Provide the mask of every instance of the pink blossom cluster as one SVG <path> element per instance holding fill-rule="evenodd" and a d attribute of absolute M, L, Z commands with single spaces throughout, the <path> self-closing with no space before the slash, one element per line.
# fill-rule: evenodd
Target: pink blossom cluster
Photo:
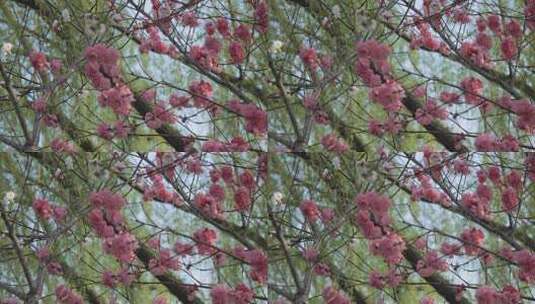
<path fill-rule="evenodd" d="M 123 83 L 120 75 L 120 71 L 118 63 L 120 56 L 119 52 L 113 48 L 109 48 L 102 44 L 97 44 L 85 49 L 85 58 L 87 61 L 84 68 L 84 73 L 90 80 L 92 84 L 101 94 L 98 99 L 101 106 L 110 107 L 116 114 L 125 116 L 129 114 L 131 108 L 131 104 L 134 100 L 133 95 L 129 88 Z"/>
<path fill-rule="evenodd" d="M 162 41 L 160 37 L 158 28 L 154 26 L 150 26 L 147 28 L 148 38 L 143 40 L 140 45 L 139 49 L 141 53 L 146 53 L 152 51 L 156 53 L 165 54 L 176 52 L 176 50 L 172 51 L 173 47 L 168 45 Z"/>
<path fill-rule="evenodd" d="M 50 142 L 50 146 L 53 151 L 59 153 L 75 154 L 77 150 L 76 149 L 75 145 L 71 142 L 59 138 L 55 138 Z"/>
<path fill-rule="evenodd" d="M 195 241 L 197 248 L 197 252 L 201 255 L 210 255 L 214 254 L 217 250 L 215 247 L 215 243 L 217 239 L 217 234 L 215 230 L 208 228 L 202 228 L 194 232 L 193 236 L 193 240 Z"/>
<path fill-rule="evenodd" d="M 393 265 L 399 263 L 403 258 L 403 252 L 406 248 L 404 240 L 398 235 L 395 233 L 391 232 L 379 238 L 371 240 L 369 243 L 369 249 L 372 254 L 378 256 L 382 256 L 387 264 Z"/>
<path fill-rule="evenodd" d="M 104 252 L 113 256 L 118 260 L 125 263 L 132 262 L 135 258 L 135 251 L 138 247 L 138 243 L 134 236 L 127 232 L 122 232 L 110 237 L 104 239 L 103 244 L 103 248 Z"/>
<path fill-rule="evenodd" d="M 33 209 L 37 216 L 42 218 L 46 220 L 52 217 L 55 221 L 60 222 L 64 220 L 67 214 L 67 209 L 50 203 L 47 199 L 42 198 L 38 198 L 33 201 L 32 205 Z"/>
<path fill-rule="evenodd" d="M 526 2 L 525 0 L 524 14 L 527 26 L 530 30 L 535 31 L 535 0 L 527 0 Z"/>
<path fill-rule="evenodd" d="M 438 189 L 434 187 L 430 176 L 416 171 L 416 176 L 419 181 L 419 185 L 413 185 L 411 188 L 411 198 L 413 201 L 424 200 L 435 203 L 440 204 L 447 207 L 451 204 L 447 195 Z"/>
<path fill-rule="evenodd" d="M 321 107 L 318 102 L 316 97 L 312 94 L 310 95 L 305 95 L 303 98 L 303 104 L 306 109 L 310 111 L 313 115 L 314 122 L 318 123 L 319 124 L 328 124 L 329 120 L 328 115 L 326 112 L 321 109 Z"/>
<path fill-rule="evenodd" d="M 520 269 L 518 273 L 519 279 L 530 284 L 535 283 L 535 254 L 525 249 L 514 253 L 512 259 L 513 261 L 517 263 Z"/>
<path fill-rule="evenodd" d="M 221 200 L 217 199 L 218 197 L 211 194 L 207 194 L 202 192 L 200 192 L 195 195 L 194 200 L 194 206 L 202 213 L 206 216 L 210 218 L 218 219 L 222 219 L 224 218 L 222 202 Z"/>
<path fill-rule="evenodd" d="M 445 242 L 441 244 L 440 252 L 446 256 L 452 257 L 461 253 L 461 250 L 463 246 L 460 244 L 453 244 Z"/>
<path fill-rule="evenodd" d="M 397 287 L 401 283 L 402 277 L 399 273 L 395 268 L 390 268 L 387 272 L 383 274 L 376 270 L 369 271 L 368 279 L 368 283 L 373 287 L 377 289 L 382 289 L 386 286 L 393 288 Z"/>
<path fill-rule="evenodd" d="M 448 117 L 448 111 L 444 108 L 437 104 L 433 99 L 429 98 L 425 104 L 415 112 L 415 120 L 422 125 L 429 125 L 434 119 L 443 120 Z"/>
<path fill-rule="evenodd" d="M 195 80 L 190 83 L 189 88 L 189 92 L 194 103 L 194 106 L 200 108 L 209 108 L 213 106 L 210 98 L 212 97 L 213 93 L 212 85 L 208 82 L 203 80 Z"/>
<path fill-rule="evenodd" d="M 428 277 L 432 275 L 437 272 L 445 272 L 448 268 L 448 264 L 445 260 L 440 257 L 438 251 L 430 250 L 425 254 L 424 258 L 418 261 L 416 271 L 423 277 Z"/>
<path fill-rule="evenodd" d="M 107 123 L 102 123 L 98 125 L 96 131 L 99 136 L 105 139 L 110 140 L 116 137 L 122 139 L 126 139 L 130 131 L 130 128 L 127 122 L 119 120 L 114 123 L 114 126 Z"/>
<path fill-rule="evenodd" d="M 47 59 L 45 54 L 44 53 L 32 50 L 29 55 L 29 59 L 31 64 L 36 71 L 41 72 L 45 72 L 50 66 L 50 64 Z"/>
<path fill-rule="evenodd" d="M 516 124 L 518 128 L 530 134 L 535 134 L 535 104 L 531 102 L 527 99 L 516 100 L 514 101 L 509 98 L 503 98 L 500 103 L 501 106 L 517 115 L 517 119 Z"/>
<path fill-rule="evenodd" d="M 373 239 L 380 238 L 384 233 L 385 235 L 386 226 L 391 223 L 391 219 L 388 213 L 391 203 L 389 198 L 376 192 L 365 192 L 357 195 L 355 202 L 358 208 L 356 216 L 356 222 L 363 234 L 368 239 Z"/>
<path fill-rule="evenodd" d="M 229 288 L 229 287 L 222 284 L 217 285 L 212 288 L 210 292 L 211 299 L 213 304 L 246 304 L 253 303 L 255 293 L 243 283 L 239 283 L 234 289 Z"/>
<path fill-rule="evenodd" d="M 46 267 L 48 273 L 55 275 L 60 275 L 63 273 L 63 269 L 61 265 L 57 262 L 53 260 L 50 254 L 48 247 L 43 247 L 39 249 L 38 249 L 36 253 L 38 259 L 40 263 Z"/>
<path fill-rule="evenodd" d="M 510 285 L 506 285 L 501 291 L 497 291 L 497 290 L 491 287 L 487 286 L 483 286 L 477 289 L 475 294 L 476 300 L 478 304 L 518 304 L 522 302 L 521 294 L 517 289 Z"/>
<path fill-rule="evenodd" d="M 426 297 L 421 298 L 419 304 L 435 304 L 434 299 L 428 296 L 424 296 Z"/>
<path fill-rule="evenodd" d="M 128 268 L 124 267 L 118 270 L 119 271 L 114 272 L 107 270 L 103 272 L 101 277 L 102 283 L 106 286 L 110 288 L 114 288 L 120 283 L 126 286 L 128 286 L 134 281 L 135 277 L 135 275 L 129 272 Z"/>
<path fill-rule="evenodd" d="M 432 33 L 431 33 L 429 24 L 424 21 L 420 19 L 414 20 L 420 35 L 414 35 L 411 40 L 410 45 L 411 49 L 416 49 L 422 47 L 434 51 L 438 51 L 443 54 L 448 55 L 450 51 L 446 43 L 440 41 L 440 39 L 433 37 Z"/>
<path fill-rule="evenodd" d="M 391 68 L 388 62 L 388 58 L 391 52 L 390 47 L 373 40 L 359 41 L 356 46 L 356 50 L 358 58 L 355 66 L 355 70 L 366 86 L 370 87 L 369 97 L 373 101 L 382 105 L 386 111 L 391 112 L 399 110 L 402 106 L 402 100 L 405 96 L 405 91 L 396 81 L 390 78 L 390 72 Z"/>
<path fill-rule="evenodd" d="M 258 282 L 262 284 L 267 281 L 268 269 L 268 258 L 266 254 L 260 249 L 256 249 L 248 250 L 239 246 L 234 249 L 234 255 L 238 258 L 244 261 L 251 266 L 251 270 L 249 274 L 252 280 Z"/>
<path fill-rule="evenodd" d="M 266 33 L 268 29 L 269 25 L 269 9 L 267 3 L 268 2 L 261 0 L 263 1 L 256 1 L 254 5 L 255 12 L 254 10 L 255 29 L 259 32 L 262 33 Z"/>
<path fill-rule="evenodd" d="M 518 140 L 511 135 L 507 134 L 500 138 L 496 137 L 494 134 L 488 133 L 482 133 L 476 137 L 475 142 L 475 146 L 477 151 L 486 152 L 515 152 L 519 151 L 520 147 Z"/>
<path fill-rule="evenodd" d="M 168 304 L 167 298 L 164 296 L 158 296 L 153 299 L 152 304 Z"/>
<path fill-rule="evenodd" d="M 161 128 L 165 124 L 174 124 L 177 120 L 175 116 L 170 109 L 166 109 L 164 102 L 157 102 L 153 107 L 151 111 L 146 113 L 144 117 L 145 122 L 148 127 L 152 129 L 157 129 Z"/>
<path fill-rule="evenodd" d="M 266 133 L 268 124 L 267 117 L 267 113 L 263 110 L 257 106 L 251 103 L 242 103 L 237 100 L 232 100 L 228 102 L 227 107 L 232 111 L 243 117 L 246 120 L 245 129 L 248 132 L 257 135 L 262 135 Z"/>
<path fill-rule="evenodd" d="M 301 201 L 299 208 L 301 212 L 305 218 L 308 222 L 313 223 L 320 217 L 320 211 L 315 201 L 308 199 Z"/>
<path fill-rule="evenodd" d="M 162 275 L 168 271 L 178 271 L 180 268 L 180 261 L 177 256 L 175 256 L 171 250 L 167 249 L 159 249 L 158 252 L 157 257 L 149 259 L 149 269 L 155 276 Z"/>
<path fill-rule="evenodd" d="M 122 225 L 124 221 L 120 210 L 125 206 L 126 200 L 119 194 L 114 193 L 108 189 L 104 189 L 97 192 L 92 192 L 88 198 L 93 208 L 88 215 L 88 220 L 93 229 L 99 237 L 103 238 L 103 250 L 117 259 L 122 262 L 131 262 L 135 257 L 135 251 L 138 247 L 137 241 L 133 235 L 123 230 Z"/>
<path fill-rule="evenodd" d="M 153 184 L 144 186 L 143 199 L 145 201 L 150 201 L 156 199 L 160 201 L 172 204 L 177 206 L 182 204 L 182 201 L 178 195 L 178 194 L 173 191 L 169 190 L 165 187 L 164 181 L 162 176 L 158 174 L 151 174 L 150 178 Z"/>
<path fill-rule="evenodd" d="M 331 286 L 327 286 L 329 287 L 324 288 L 322 292 L 322 296 L 325 304 L 350 304 L 351 302 L 349 298 L 342 292 L 337 290 Z"/>
<path fill-rule="evenodd" d="M 330 133 L 325 135 L 321 138 L 320 142 L 324 149 L 328 151 L 334 152 L 340 154 L 341 154 L 345 152 L 350 148 L 347 144 L 342 138 L 338 138 L 335 133 Z"/>
<path fill-rule="evenodd" d="M 483 243 L 484 237 L 483 231 L 477 228 L 467 228 L 462 232 L 460 236 L 464 244 L 465 254 L 473 256 L 478 255 L 481 251 L 480 247 L 481 247 Z"/>
<path fill-rule="evenodd" d="M 55 289 L 55 293 L 58 303 L 63 304 L 83 304 L 84 302 L 81 296 L 79 295 L 75 292 L 64 285 L 58 285 Z"/>
<path fill-rule="evenodd" d="M 230 142 L 224 142 L 214 139 L 210 139 L 203 143 L 201 150 L 204 152 L 245 152 L 250 149 L 250 145 L 242 136 L 237 136 L 232 138 Z"/>

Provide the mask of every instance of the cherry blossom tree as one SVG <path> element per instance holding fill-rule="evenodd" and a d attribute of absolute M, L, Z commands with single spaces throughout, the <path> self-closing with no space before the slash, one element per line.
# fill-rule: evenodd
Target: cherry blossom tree
<path fill-rule="evenodd" d="M 194 303 L 238 304 L 257 303 L 411 303 L 514 304 L 535 302 L 535 77 L 535 1 L 495 1 L 399 0 L 393 1 L 261 0 L 150 0 L 8 0 L 0 2 L 0 202 L 0 303 Z"/>

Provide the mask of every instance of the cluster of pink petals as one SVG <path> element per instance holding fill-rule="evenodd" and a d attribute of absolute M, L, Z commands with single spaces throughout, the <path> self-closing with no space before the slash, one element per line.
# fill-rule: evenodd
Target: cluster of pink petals
<path fill-rule="evenodd" d="M 442 272 L 448 270 L 448 263 L 438 255 L 440 254 L 436 251 L 432 250 L 426 253 L 423 259 L 418 261 L 417 266 L 417 272 L 423 277 L 428 277 L 432 275 L 437 272 Z"/>
<path fill-rule="evenodd" d="M 52 217 L 58 222 L 64 221 L 63 220 L 67 214 L 67 210 L 63 207 L 57 206 L 52 204 L 46 199 L 38 198 L 33 201 L 32 205 L 33 209 L 37 216 L 42 218 L 46 220 Z"/>
<path fill-rule="evenodd" d="M 527 99 L 517 100 L 514 101 L 509 98 L 503 98 L 500 105 L 507 109 L 511 110 L 518 118 L 516 123 L 518 128 L 525 131 L 529 134 L 535 134 L 535 104 L 531 102 Z"/>
<path fill-rule="evenodd" d="M 127 232 L 122 232 L 110 237 L 106 238 L 103 242 L 103 246 L 104 252 L 114 256 L 118 261 L 123 262 L 132 262 L 135 258 L 135 251 L 138 247 L 138 243 L 134 236 Z"/>
<path fill-rule="evenodd" d="M 388 213 L 391 204 L 389 198 L 381 195 L 375 192 L 364 192 L 366 193 L 361 193 L 356 197 L 355 202 L 358 208 L 355 220 L 365 238 L 370 239 L 380 238 L 383 234 L 383 229 L 392 222 Z"/>
<path fill-rule="evenodd" d="M 535 283 L 535 254 L 525 249 L 514 253 L 512 260 L 518 264 L 519 269 L 518 275 L 519 279 L 530 284 Z"/>
<path fill-rule="evenodd" d="M 213 304 L 248 304 L 253 302 L 255 293 L 243 283 L 239 283 L 234 289 L 232 289 L 222 284 L 217 285 L 212 288 L 210 292 L 211 299 Z"/>
<path fill-rule="evenodd" d="M 378 103 L 382 105 L 385 110 L 389 112 L 394 112 L 400 110 L 402 107 L 402 100 L 405 96 L 405 92 L 403 88 L 398 83 L 393 80 L 388 80 L 383 83 L 372 88 L 369 93 L 369 98 L 373 101 Z"/>
<path fill-rule="evenodd" d="M 402 252 L 406 249 L 404 240 L 400 236 L 395 233 L 389 233 L 380 238 L 371 240 L 369 243 L 369 249 L 373 255 L 379 256 L 383 257 L 386 263 L 391 265 L 399 263 L 403 258 Z"/>
<path fill-rule="evenodd" d="M 106 286 L 110 288 L 114 288 L 120 283 L 126 286 L 128 286 L 134 281 L 135 277 L 135 275 L 131 274 L 128 270 L 128 268 L 124 267 L 115 272 L 115 273 L 111 271 L 107 270 L 102 273 L 102 283 Z"/>
<path fill-rule="evenodd" d="M 526 2 L 525 0 L 524 14 L 526 22 L 526 24 L 530 30 L 534 31 L 535 29 L 535 0 L 527 0 Z"/>
<path fill-rule="evenodd" d="M 172 271 L 172 270 L 176 271 L 180 269 L 180 261 L 177 256 L 175 256 L 171 250 L 165 249 L 161 249 L 158 253 L 157 257 L 150 259 L 149 264 L 149 269 L 155 276 L 162 275 L 168 271 Z"/>
<path fill-rule="evenodd" d="M 54 152 L 72 154 L 76 153 L 76 149 L 75 145 L 71 142 L 58 138 L 54 138 L 50 143 L 51 148 Z"/>
<path fill-rule="evenodd" d="M 35 70 L 39 72 L 43 72 L 47 70 L 50 66 L 45 54 L 41 52 L 34 51 L 30 51 L 29 58 L 30 62 Z"/>
<path fill-rule="evenodd" d="M 448 111 L 439 105 L 432 99 L 428 99 L 422 108 L 418 108 L 415 114 L 415 119 L 422 125 L 429 125 L 434 119 L 443 120 L 448 117 Z"/>
<path fill-rule="evenodd" d="M 206 255 L 208 256 L 214 254 L 217 250 L 215 247 L 215 243 L 217 239 L 217 234 L 215 230 L 208 228 L 203 228 L 194 232 L 193 239 L 196 243 L 197 248 L 197 252 L 201 255 Z"/>
<path fill-rule="evenodd" d="M 302 201 L 299 207 L 300 210 L 303 215 L 308 222 L 313 223 L 320 217 L 320 211 L 316 203 L 312 200 L 307 199 Z"/>
<path fill-rule="evenodd" d="M 228 102 L 227 107 L 232 111 L 245 118 L 246 122 L 245 126 L 245 130 L 250 133 L 257 135 L 262 135 L 266 133 L 268 124 L 267 117 L 267 113 L 263 110 L 257 106 L 251 103 L 242 103 L 237 100 L 232 100 Z"/>
<path fill-rule="evenodd" d="M 194 206 L 199 210 L 205 215 L 211 218 L 220 219 L 224 218 L 222 202 L 215 197 L 211 194 L 207 194 L 200 192 L 195 195 L 194 202 Z"/>
<path fill-rule="evenodd" d="M 337 290 L 331 286 L 327 286 L 329 287 L 324 288 L 322 292 L 322 296 L 325 304 L 350 304 L 351 302 L 349 298 L 342 292 Z"/>
<path fill-rule="evenodd" d="M 477 289 L 475 294 L 476 300 L 478 304 L 518 304 L 522 302 L 522 299 L 520 293 L 517 289 L 510 285 L 506 285 L 500 292 L 495 289 L 487 286 L 483 286 Z"/>
<path fill-rule="evenodd" d="M 215 139 L 209 139 L 202 145 L 201 150 L 204 152 L 245 152 L 250 149 L 250 145 L 244 138 L 240 136 L 235 136 L 237 137 L 232 138 L 230 142 L 226 143 Z"/>
<path fill-rule="evenodd" d="M 115 122 L 113 126 L 107 123 L 102 123 L 98 125 L 96 131 L 99 136 L 105 139 L 110 140 L 116 137 L 122 139 L 127 138 L 130 131 L 130 128 L 127 122 L 119 120 Z"/>
<path fill-rule="evenodd" d="M 321 107 L 318 102 L 316 96 L 312 95 L 305 95 L 303 99 L 303 104 L 306 109 L 310 111 L 313 115 L 314 122 L 320 124 L 328 124 L 329 120 L 328 115 L 326 112 L 321 109 Z"/>
<path fill-rule="evenodd" d="M 81 296 L 76 293 L 75 292 L 64 285 L 59 285 L 55 288 L 55 292 L 56 298 L 59 304 L 83 304 L 84 302 Z"/>
<path fill-rule="evenodd" d="M 447 45 L 439 39 L 434 37 L 431 32 L 429 24 L 421 20 L 417 20 L 416 25 L 419 31 L 419 35 L 416 35 L 412 37 L 410 44 L 411 49 L 414 49 L 422 47 L 434 51 L 439 51 L 445 55 L 449 54 L 449 49 Z"/>
<path fill-rule="evenodd" d="M 149 35 L 148 39 L 144 39 L 141 43 L 139 48 L 141 53 L 147 53 L 148 51 L 152 51 L 158 53 L 165 54 L 169 53 L 171 48 L 167 44 L 162 41 L 160 37 L 158 28 L 154 26 L 151 26 L 146 29 Z"/>
<path fill-rule="evenodd" d="M 172 124 L 176 122 L 176 118 L 171 111 L 171 109 L 166 109 L 166 108 L 163 102 L 157 102 L 153 107 L 151 111 L 146 113 L 144 117 L 145 122 L 148 127 L 152 129 L 158 129 L 165 124 Z"/>
<path fill-rule="evenodd" d="M 58 262 L 54 261 L 50 255 L 49 249 L 46 247 L 44 247 L 37 250 L 36 254 L 38 258 L 39 262 L 45 266 L 47 270 L 47 272 L 53 275 L 59 275 L 63 274 L 63 270 L 62 266 Z"/>
<path fill-rule="evenodd" d="M 371 271 L 368 276 L 368 283 L 373 287 L 377 289 L 382 289 L 387 286 L 394 288 L 398 286 L 402 280 L 402 276 L 394 269 L 396 268 L 392 268 L 383 274 L 375 270 Z"/>
<path fill-rule="evenodd" d="M 239 246 L 234 249 L 234 255 L 245 262 L 250 265 L 251 269 L 249 273 L 252 280 L 263 284 L 267 281 L 268 269 L 268 258 L 266 254 L 262 250 L 258 249 L 248 250 Z"/>
<path fill-rule="evenodd" d="M 325 135 L 321 138 L 320 142 L 324 149 L 328 151 L 334 152 L 340 154 L 341 154 L 345 152 L 350 148 L 347 144 L 342 138 L 338 138 L 335 133 L 330 133 L 326 135 Z"/>
<path fill-rule="evenodd" d="M 475 142 L 475 146 L 477 151 L 484 152 L 517 152 L 520 148 L 518 140 L 511 135 L 505 135 L 501 138 L 496 137 L 493 133 L 482 133 L 476 137 Z"/>
<path fill-rule="evenodd" d="M 462 232 L 460 236 L 464 244 L 465 254 L 473 256 L 478 255 L 481 251 L 480 247 L 483 244 L 484 236 L 483 232 L 477 228 L 467 228 Z"/>

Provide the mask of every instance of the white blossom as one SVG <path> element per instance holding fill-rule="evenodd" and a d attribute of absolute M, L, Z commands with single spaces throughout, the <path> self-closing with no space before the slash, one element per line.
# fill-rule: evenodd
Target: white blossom
<path fill-rule="evenodd" d="M 275 40 L 275 42 L 274 40 L 271 46 L 271 51 L 276 53 L 281 51 L 283 44 L 283 42 L 279 40 Z"/>
<path fill-rule="evenodd" d="M 2 46 L 2 50 L 4 54 L 11 54 L 11 52 L 13 48 L 13 44 L 12 44 L 8 42 L 4 42 Z"/>
<path fill-rule="evenodd" d="M 336 5 L 332 7 L 332 12 L 335 18 L 341 18 L 341 10 L 339 5 Z"/>
<path fill-rule="evenodd" d="M 11 191 L 9 191 L 5 193 L 5 199 L 8 201 L 12 201 L 14 200 L 16 196 L 15 192 Z"/>

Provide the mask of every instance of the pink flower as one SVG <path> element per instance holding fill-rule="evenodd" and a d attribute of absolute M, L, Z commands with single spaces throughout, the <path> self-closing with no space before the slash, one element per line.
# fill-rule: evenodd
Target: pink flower
<path fill-rule="evenodd" d="M 320 216 L 320 212 L 315 202 L 311 200 L 306 200 L 302 201 L 299 207 L 304 216 L 306 220 L 312 223 L 316 221 L 319 217 Z"/>
<path fill-rule="evenodd" d="M 245 261 L 250 265 L 251 269 L 249 274 L 252 280 L 263 284 L 267 281 L 268 269 L 268 259 L 265 253 L 259 249 L 256 249 L 245 252 Z"/>
<path fill-rule="evenodd" d="M 213 254 L 216 250 L 214 247 L 217 239 L 217 235 L 216 231 L 208 228 L 203 228 L 194 232 L 193 236 L 193 240 L 197 243 L 197 250 L 199 254 L 204 255 L 209 255 Z"/>
<path fill-rule="evenodd" d="M 336 134 L 332 133 L 331 133 L 322 137 L 320 143 L 321 141 L 322 146 L 328 151 L 334 152 L 340 154 L 344 153 L 345 152 L 349 149 L 349 147 L 342 138 L 337 138 Z"/>
<path fill-rule="evenodd" d="M 489 152 L 492 151 L 496 151 L 498 143 L 498 139 L 493 134 L 487 133 L 482 133 L 476 138 L 475 142 L 475 146 L 478 152 L 479 151 Z"/>
<path fill-rule="evenodd" d="M 246 304 L 253 303 L 254 297 L 255 296 L 254 292 L 243 283 L 239 283 L 229 294 L 232 301 L 229 303 L 238 304 Z"/>
<path fill-rule="evenodd" d="M 234 32 L 234 36 L 236 37 L 245 43 L 249 43 L 252 38 L 252 33 L 250 27 L 243 23 L 238 25 Z"/>
<path fill-rule="evenodd" d="M 32 65 L 35 70 L 39 72 L 44 72 L 49 67 L 49 63 L 48 62 L 45 54 L 41 52 L 31 51 L 29 55 L 29 58 Z"/>
<path fill-rule="evenodd" d="M 269 24 L 268 6 L 266 2 L 267 1 L 260 1 L 256 3 L 254 15 L 256 24 L 255 23 L 255 27 L 260 33 L 264 33 L 267 32 Z"/>
<path fill-rule="evenodd" d="M 62 65 L 62 64 L 61 60 L 57 59 L 53 59 L 50 64 L 51 69 L 52 73 L 57 74 L 61 71 Z"/>
<path fill-rule="evenodd" d="M 308 247 L 310 248 L 305 248 L 302 253 L 304 259 L 308 262 L 313 263 L 317 261 L 319 255 L 318 251 L 314 248 L 312 247 Z"/>
<path fill-rule="evenodd" d="M 75 292 L 64 285 L 58 285 L 55 289 L 55 293 L 57 301 L 61 304 L 83 304 L 84 302 L 81 296 L 76 293 Z"/>
<path fill-rule="evenodd" d="M 120 194 L 114 193 L 108 189 L 104 189 L 97 192 L 92 192 L 89 196 L 89 200 L 91 204 L 95 207 L 99 207 L 104 208 L 108 210 L 119 210 L 125 206 L 126 201 Z"/>
<path fill-rule="evenodd" d="M 224 18 L 218 18 L 216 21 L 216 28 L 219 33 L 224 37 L 229 37 L 230 35 L 230 29 L 228 21 Z"/>
<path fill-rule="evenodd" d="M 251 103 L 242 103 L 237 100 L 230 100 L 227 105 L 230 110 L 244 117 L 246 121 L 245 130 L 250 133 L 257 135 L 261 135 L 266 133 L 268 124 L 267 119 L 267 113 L 263 110 L 257 106 Z"/>
<path fill-rule="evenodd" d="M 314 48 L 308 47 L 302 47 L 300 51 L 299 55 L 301 59 L 306 66 L 312 70 L 314 70 L 319 66 L 318 62 L 319 62 L 316 51 Z"/>
<path fill-rule="evenodd" d="M 488 28 L 496 34 L 502 33 L 501 32 L 501 21 L 499 16 L 494 14 L 487 17 Z"/>
<path fill-rule="evenodd" d="M 481 249 L 479 247 L 483 244 L 484 236 L 483 232 L 479 229 L 475 228 L 467 228 L 462 232 L 460 236 L 464 243 L 465 252 L 469 255 L 474 256 L 480 253 Z"/>
<path fill-rule="evenodd" d="M 38 198 L 33 201 L 33 202 L 32 206 L 34 210 L 35 213 L 40 217 L 44 219 L 47 219 L 51 217 L 53 213 L 53 209 L 48 200 L 39 198 Z"/>
<path fill-rule="evenodd" d="M 323 299 L 325 303 L 326 304 L 351 304 L 350 300 L 346 295 L 330 286 L 323 289 L 322 294 Z"/>
<path fill-rule="evenodd" d="M 419 303 L 422 304 L 433 304 L 435 303 L 433 299 L 433 298 L 426 296 L 422 298 Z"/>
<path fill-rule="evenodd" d="M 113 111 L 115 113 L 119 115 L 126 116 L 128 115 L 131 109 L 131 104 L 134 100 L 133 94 L 130 90 L 126 85 L 119 85 L 121 86 L 111 88 L 103 91 L 98 98 L 99 103 L 101 106 L 110 107 Z"/>
<path fill-rule="evenodd" d="M 334 219 L 335 215 L 335 211 L 331 208 L 322 208 L 320 212 L 320 218 L 324 225 L 330 222 Z"/>
<path fill-rule="evenodd" d="M 514 20 L 511 20 L 505 24 L 505 32 L 506 34 L 511 36 L 516 39 L 517 39 L 521 38 L 523 34 L 522 29 L 522 28 L 519 22 L 513 19 Z"/>
<path fill-rule="evenodd" d="M 514 37 L 508 36 L 502 40 L 502 41 L 500 46 L 503 58 L 508 61 L 512 60 L 516 57 L 517 53 L 517 48 L 516 43 L 513 38 Z"/>
<path fill-rule="evenodd" d="M 423 259 L 418 261 L 417 266 L 417 272 L 423 277 L 428 277 L 432 275 L 436 272 L 442 272 L 447 270 L 448 266 L 447 262 L 440 258 L 437 251 L 432 250 L 427 252 Z"/>
<path fill-rule="evenodd" d="M 403 258 L 402 253 L 405 249 L 405 243 L 403 239 L 398 235 L 394 233 L 391 233 L 378 239 L 371 240 L 369 244 L 369 248 L 372 254 L 378 256 L 382 256 L 385 260 L 386 263 L 392 265 L 400 262 Z"/>
<path fill-rule="evenodd" d="M 138 243 L 134 236 L 127 232 L 122 232 L 116 235 L 105 239 L 103 243 L 103 248 L 105 252 L 112 255 L 121 262 L 132 262 L 135 258 L 135 251 L 138 247 Z"/>
<path fill-rule="evenodd" d="M 402 100 L 405 96 L 405 93 L 403 89 L 398 83 L 393 80 L 388 80 L 388 81 L 378 86 L 372 88 L 369 93 L 369 96 L 371 100 L 380 104 L 384 107 L 385 110 L 391 112 L 400 110 L 402 106 Z"/>
<path fill-rule="evenodd" d="M 213 287 L 212 288 L 210 292 L 210 296 L 213 304 L 228 304 L 230 301 L 230 292 L 231 292 L 230 288 L 229 288 L 222 284 L 220 284 Z"/>
<path fill-rule="evenodd" d="M 375 270 L 373 270 L 369 273 L 368 278 L 369 285 L 377 289 L 383 289 L 385 285 L 385 283 L 383 277 L 381 273 Z"/>
<path fill-rule="evenodd" d="M 507 212 L 511 212 L 515 209 L 519 202 L 519 200 L 515 189 L 511 187 L 507 187 L 502 193 L 502 203 L 503 209 Z"/>
<path fill-rule="evenodd" d="M 245 57 L 245 53 L 243 48 L 240 42 L 234 41 L 229 46 L 229 53 L 231 57 L 233 65 L 234 64 L 240 64 L 244 61 Z"/>
<path fill-rule="evenodd" d="M 167 304 L 168 302 L 166 297 L 162 296 L 157 296 L 157 297 L 153 299 L 152 304 Z"/>
<path fill-rule="evenodd" d="M 195 207 L 199 209 L 202 213 L 211 218 L 223 218 L 221 203 L 212 196 L 211 195 L 207 195 L 203 193 L 198 193 L 194 199 L 194 203 Z"/>
<path fill-rule="evenodd" d="M 187 12 L 182 15 L 181 21 L 184 26 L 195 28 L 196 27 L 199 25 L 197 16 L 196 16 L 195 12 L 191 11 L 189 12 Z"/>
<path fill-rule="evenodd" d="M 457 103 L 460 96 L 459 94 L 445 91 L 442 91 L 440 95 L 440 100 L 445 103 L 448 104 Z"/>
<path fill-rule="evenodd" d="M 249 210 L 250 209 L 251 201 L 251 196 L 250 191 L 247 187 L 241 186 L 235 191 L 234 198 L 236 209 L 240 212 L 245 212 Z"/>
<path fill-rule="evenodd" d="M 458 244 L 452 244 L 445 242 L 441 244 L 440 252 L 445 255 L 451 257 L 460 253 L 460 249 L 462 248 L 462 245 Z"/>
<path fill-rule="evenodd" d="M 518 273 L 518 276 L 520 280 L 531 284 L 535 282 L 535 254 L 531 253 L 528 250 L 524 249 L 514 253 L 513 261 L 517 263 L 520 269 Z"/>
<path fill-rule="evenodd" d="M 466 102 L 473 105 L 477 105 L 483 101 L 480 96 L 482 95 L 483 89 L 483 85 L 482 81 L 477 78 L 473 77 L 467 77 L 462 80 L 460 85 L 464 91 L 464 95 Z"/>
<path fill-rule="evenodd" d="M 531 31 L 535 30 L 535 0 L 527 0 L 525 3 L 524 11 L 525 21 L 527 26 Z"/>

